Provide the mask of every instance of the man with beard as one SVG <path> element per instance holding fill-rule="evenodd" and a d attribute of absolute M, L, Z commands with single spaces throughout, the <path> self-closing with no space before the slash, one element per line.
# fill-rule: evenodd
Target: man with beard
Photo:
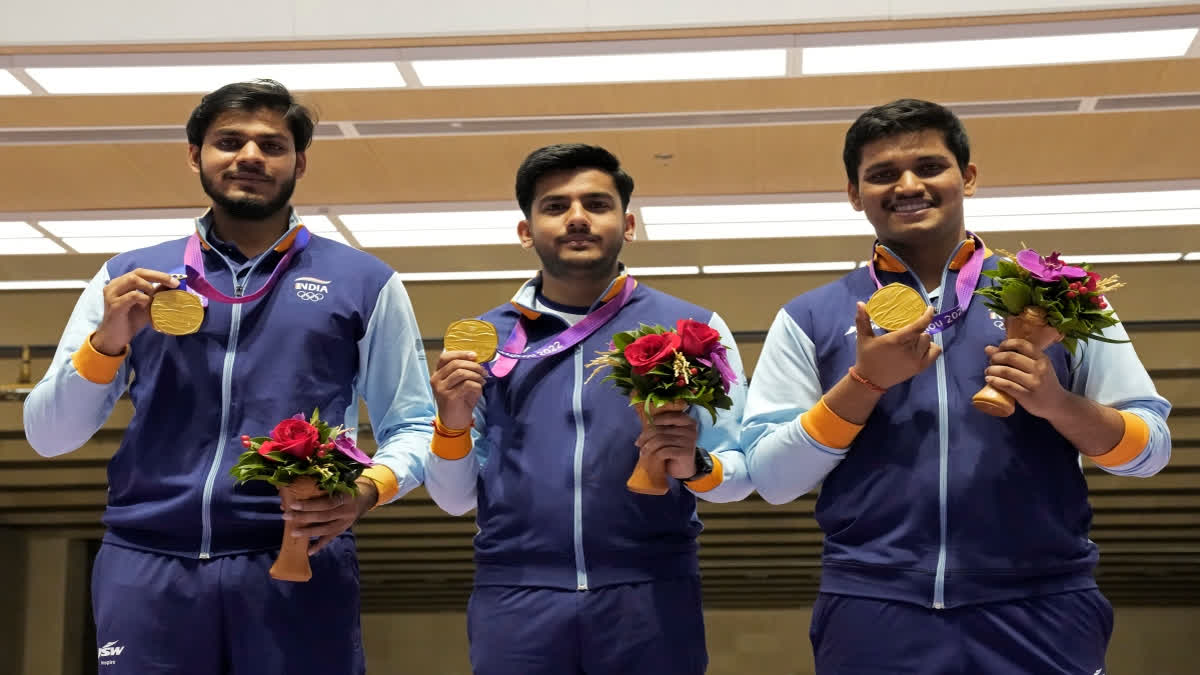
<path fill-rule="evenodd" d="M 315 120 L 280 83 L 262 80 L 228 85 L 204 97 L 188 121 L 189 163 L 213 203 L 191 237 L 123 253 L 106 262 L 79 299 L 47 374 L 28 396 L 24 412 L 28 441 L 43 456 L 58 456 L 81 447 L 103 424 L 126 390 L 135 408 L 119 449 L 110 461 L 106 532 L 93 569 L 93 602 L 99 646 L 124 648 L 105 657 L 103 673 L 218 673 L 363 674 L 355 542 L 348 529 L 367 511 L 421 484 L 434 413 L 420 336 L 404 286 L 388 265 L 351 247 L 309 234 L 288 204 L 297 179 L 303 177 Z M 357 430 L 359 397 L 366 401 L 378 446 L 373 465 L 357 480 L 358 496 L 309 499 L 282 516 L 296 522 L 309 545 L 313 578 L 308 584 L 277 581 L 267 576 L 282 537 L 279 495 L 265 481 L 236 486 L 228 471 L 242 451 L 240 436 L 264 434 L 284 419 L 319 408 L 323 420 Z M 242 305 L 210 298 L 200 326 L 192 334 L 151 323 L 149 307 L 158 292 L 179 288 L 186 250 L 199 256 L 199 275 L 186 276 L 189 287 L 201 276 L 217 291 L 234 298 L 258 295 Z"/>
<path fill-rule="evenodd" d="M 1041 352 L 1025 339 L 1005 339 L 1004 324 L 972 295 L 998 260 L 967 227 L 963 201 L 975 192 L 977 173 L 964 127 L 952 111 L 935 103 L 905 98 L 865 111 L 846 132 L 843 157 L 850 203 L 873 225 L 877 238 L 870 265 L 793 299 L 779 311 L 766 339 L 750 391 L 742 437 L 756 488 L 768 503 L 784 504 L 821 485 L 814 513 L 824 535 L 821 583 L 810 630 L 818 675 L 869 673 L 944 675 L 953 673 L 1066 675 L 1102 673 L 1114 615 L 1092 576 L 1099 552 L 1088 536 L 1091 516 L 1080 455 L 1110 474 L 1146 477 L 1157 473 L 1170 459 L 1169 403 L 1159 396 L 1120 324 L 1103 331 L 1106 338 L 1127 343 L 1088 341 L 1071 353 L 1060 344 Z M 877 336 L 865 303 L 883 284 L 903 284 L 930 306 L 909 325 Z M 1011 394 L 1020 405 L 1010 417 L 991 417 L 974 409 L 969 400 L 986 383 Z"/>
<path fill-rule="evenodd" d="M 741 363 L 727 326 L 717 314 L 637 283 L 617 262 L 623 243 L 634 240 L 635 220 L 627 209 L 634 182 L 611 153 L 599 147 L 572 144 L 545 147 L 530 153 L 517 172 L 516 197 L 525 217 L 517 226 L 522 246 L 538 254 L 543 271 L 520 289 L 511 301 L 482 315 L 503 336 L 523 330 L 531 353 L 557 342 L 561 348 L 541 359 L 520 359 L 509 373 L 494 365 L 491 374 L 469 352 L 443 351 L 432 379 L 438 412 L 426 487 L 439 506 L 456 516 L 477 507 L 476 578 L 467 613 L 471 661 L 476 675 L 699 674 L 707 667 L 696 542 L 701 525 L 696 515 L 696 497 L 722 502 L 743 499 L 751 490 L 737 438 L 744 391 Z M 729 393 L 735 404 L 713 423 L 707 413 L 662 412 L 645 432 L 627 398 L 608 382 L 588 379 L 584 365 L 618 333 L 646 324 L 673 327 L 683 318 L 705 323 L 727 346 L 738 381 Z M 672 481 L 666 496 L 634 494 L 624 486 L 639 457 L 639 451 L 666 463 Z M 598 328 L 594 317 L 614 313 Z"/>

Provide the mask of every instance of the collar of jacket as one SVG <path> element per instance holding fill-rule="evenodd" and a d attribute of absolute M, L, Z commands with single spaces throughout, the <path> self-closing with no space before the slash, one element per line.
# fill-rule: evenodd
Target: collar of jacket
<path fill-rule="evenodd" d="M 510 302 L 522 315 L 531 320 L 535 320 L 540 317 L 541 313 L 534 309 L 535 299 L 537 291 L 541 284 L 541 271 L 534 278 L 524 283 L 513 297 Z M 625 283 L 633 283 L 635 289 L 638 282 L 629 275 L 621 264 L 618 276 L 612 281 L 597 301 L 592 305 L 591 310 L 593 310 L 617 296 L 624 287 Z"/>

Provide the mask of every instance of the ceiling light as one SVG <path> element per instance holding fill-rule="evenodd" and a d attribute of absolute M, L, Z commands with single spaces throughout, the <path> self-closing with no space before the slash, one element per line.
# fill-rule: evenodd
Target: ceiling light
<path fill-rule="evenodd" d="M 1200 261 L 1200 251 L 1195 252 L 1191 252 L 1186 254 L 1183 258 L 1184 261 Z"/>
<path fill-rule="evenodd" d="M 61 254 L 66 252 L 60 245 L 49 239 L 40 236 L 28 238 L 7 238 L 0 240 L 0 255 L 47 254 Z"/>
<path fill-rule="evenodd" d="M 53 235 L 61 238 L 74 237 L 130 237 L 161 236 L 166 238 L 187 236 L 195 231 L 195 220 L 187 218 L 168 218 L 164 219 L 77 220 L 49 221 L 38 221 L 40 225 Z"/>
<path fill-rule="evenodd" d="M 66 244 L 79 253 L 120 253 L 139 248 L 147 247 L 180 238 L 174 235 L 160 235 L 158 236 L 111 236 L 77 237 L 63 238 Z"/>
<path fill-rule="evenodd" d="M 81 280 L 21 280 L 17 281 L 0 281 L 0 290 L 50 290 L 83 289 L 87 287 L 88 282 Z"/>
<path fill-rule="evenodd" d="M 846 73 L 895 72 L 1110 61 L 1181 57 L 1187 52 L 1197 33 L 1196 28 L 967 40 L 816 47 L 803 48 L 802 71 L 805 75 Z"/>
<path fill-rule="evenodd" d="M 626 271 L 635 277 L 640 276 L 675 276 L 700 275 L 700 268 L 697 266 L 663 266 L 661 267 L 629 267 Z"/>
<path fill-rule="evenodd" d="M 29 89 L 7 70 L 0 70 L 0 95 L 28 95 L 32 93 Z"/>
<path fill-rule="evenodd" d="M 1200 190 L 1094 193 L 1000 197 L 981 197 L 964 200 L 966 216 L 1018 215 L 1027 214 L 1061 214 L 1186 210 L 1200 209 Z"/>
<path fill-rule="evenodd" d="M 213 65 L 82 67 L 29 67 L 24 71 L 50 94 L 121 94 L 209 92 L 229 83 L 264 78 L 277 80 L 292 90 L 331 90 L 405 87 L 405 82 L 394 62 L 347 62 L 341 63 Z"/>
<path fill-rule="evenodd" d="M 872 227 L 865 220 L 859 222 L 845 221 L 781 222 L 759 223 L 715 223 L 658 225 L 644 224 L 648 240 L 681 240 L 779 238 L 830 236 L 838 236 L 875 235 Z"/>
<path fill-rule="evenodd" d="M 41 233 L 26 222 L 16 221 L 8 221 L 6 222 L 0 222 L 0 239 L 23 238 L 33 238 L 42 237 Z"/>
<path fill-rule="evenodd" d="M 1062 259 L 1069 263 L 1081 263 L 1098 264 L 1123 263 L 1170 262 L 1179 261 L 1183 255 L 1182 253 L 1150 253 L 1148 254 L 1112 254 L 1086 255 L 1063 255 Z"/>
<path fill-rule="evenodd" d="M 496 270 L 492 271 L 470 271 L 415 273 L 397 273 L 402 281 L 452 281 L 475 280 L 531 279 L 538 273 L 534 270 Z"/>
<path fill-rule="evenodd" d="M 1144 211 L 1105 213 L 1019 215 L 1009 216 L 966 216 L 967 228 L 976 232 L 999 231 L 1036 231 L 1161 226 L 1195 225 L 1200 224 L 1200 209 L 1168 211 Z"/>
<path fill-rule="evenodd" d="M 358 230 L 352 231 L 355 237 L 363 247 L 373 248 L 432 246 L 518 244 L 519 240 L 514 228 L 513 230 L 482 229 L 471 230 L 459 229 L 448 232 L 444 230 L 432 230 L 366 231 Z"/>
<path fill-rule="evenodd" d="M 832 271 L 842 271 L 855 269 L 857 263 L 850 261 L 838 261 L 834 262 L 824 262 L 765 264 L 717 265 L 707 265 L 702 268 L 704 274 L 747 274 L 801 272 Z"/>
<path fill-rule="evenodd" d="M 515 234 L 517 224 L 525 217 L 519 210 L 467 211 L 421 212 L 367 214 L 339 214 L 340 221 L 355 234 L 360 231 L 458 229 L 503 228 Z"/>
<path fill-rule="evenodd" d="M 706 223 L 773 222 L 824 220 L 838 220 L 861 221 L 864 217 L 854 210 L 847 201 L 831 202 L 763 204 L 735 204 L 668 206 L 642 206 L 641 212 L 643 223 L 652 224 Z"/>
<path fill-rule="evenodd" d="M 520 85 L 720 79 L 784 76 L 787 68 L 787 54 L 785 49 L 760 49 L 639 54 L 621 54 L 412 61 L 412 65 L 423 86 Z"/>
<path fill-rule="evenodd" d="M 327 216 L 314 214 L 312 215 L 299 215 L 300 220 L 304 224 L 306 228 L 312 232 L 324 235 L 330 232 L 338 232 L 337 228 Z"/>

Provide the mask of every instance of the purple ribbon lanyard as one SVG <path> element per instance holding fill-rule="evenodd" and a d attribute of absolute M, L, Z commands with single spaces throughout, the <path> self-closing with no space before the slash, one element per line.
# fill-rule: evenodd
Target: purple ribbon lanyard
<path fill-rule="evenodd" d="M 627 302 L 632 294 L 635 284 L 632 276 L 626 275 L 623 287 L 617 296 L 557 336 L 549 343 L 530 352 L 524 352 L 527 341 L 527 336 L 522 319 L 518 320 L 507 340 L 497 351 L 497 358 L 490 368 L 492 374 L 496 377 L 501 378 L 509 374 L 519 360 L 538 359 L 561 353 L 573 347 L 584 340 L 614 317 Z"/>
<path fill-rule="evenodd" d="M 203 298 L 227 304 L 241 304 L 255 300 L 269 293 L 297 253 L 305 249 L 310 241 L 311 235 L 306 228 L 300 226 L 292 244 L 275 267 L 272 273 L 261 288 L 251 294 L 242 296 L 229 296 L 215 289 L 206 279 L 200 239 L 199 234 L 193 234 L 187 242 L 184 257 L 186 280 L 181 280 L 180 288 L 185 290 L 189 288 Z"/>
<path fill-rule="evenodd" d="M 932 335 L 942 332 L 951 326 L 965 314 L 973 297 L 976 285 L 981 274 L 983 263 L 986 256 L 984 244 L 980 238 L 972 233 L 967 233 L 975 243 L 975 249 L 967 263 L 962 267 L 956 280 L 956 286 L 957 306 L 950 310 L 934 316 L 925 332 Z M 883 287 L 877 276 L 875 267 L 873 250 L 871 262 L 868 266 L 871 278 L 878 289 Z"/>

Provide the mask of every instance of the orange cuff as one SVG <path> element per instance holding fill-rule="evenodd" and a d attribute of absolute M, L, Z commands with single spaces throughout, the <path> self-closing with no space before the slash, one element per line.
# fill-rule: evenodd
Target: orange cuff
<path fill-rule="evenodd" d="M 1119 466 L 1133 460 L 1145 449 L 1149 442 L 1149 428 L 1145 421 L 1137 415 L 1129 412 L 1117 410 L 1124 420 L 1125 426 L 1124 433 L 1119 443 L 1111 450 L 1101 455 L 1091 456 L 1091 460 L 1102 466 L 1109 467 Z"/>
<path fill-rule="evenodd" d="M 723 467 L 718 457 L 715 454 L 710 456 L 713 463 L 713 471 L 708 475 L 694 481 L 684 483 L 693 492 L 701 493 L 709 491 L 720 485 L 723 481 Z"/>
<path fill-rule="evenodd" d="M 372 509 L 382 506 L 393 499 L 399 491 L 399 486 L 395 474 L 386 465 L 376 464 L 363 471 L 362 475 L 374 483 L 378 492 L 378 499 Z"/>
<path fill-rule="evenodd" d="M 442 459 L 453 461 L 466 457 L 471 451 L 473 444 L 470 432 L 471 426 L 464 429 L 449 429 L 443 426 L 440 419 L 434 418 L 434 433 L 431 445 L 431 450 L 433 454 Z"/>
<path fill-rule="evenodd" d="M 129 350 L 127 345 L 118 356 L 111 356 L 100 353 L 94 348 L 90 342 L 92 335 L 89 335 L 80 347 L 72 356 L 71 361 L 77 372 L 85 379 L 95 384 L 106 385 L 114 380 Z"/>
<path fill-rule="evenodd" d="M 846 421 L 830 409 L 822 397 L 811 409 L 801 415 L 801 423 L 803 428 L 814 440 L 830 448 L 841 449 L 848 448 L 864 426 Z"/>

